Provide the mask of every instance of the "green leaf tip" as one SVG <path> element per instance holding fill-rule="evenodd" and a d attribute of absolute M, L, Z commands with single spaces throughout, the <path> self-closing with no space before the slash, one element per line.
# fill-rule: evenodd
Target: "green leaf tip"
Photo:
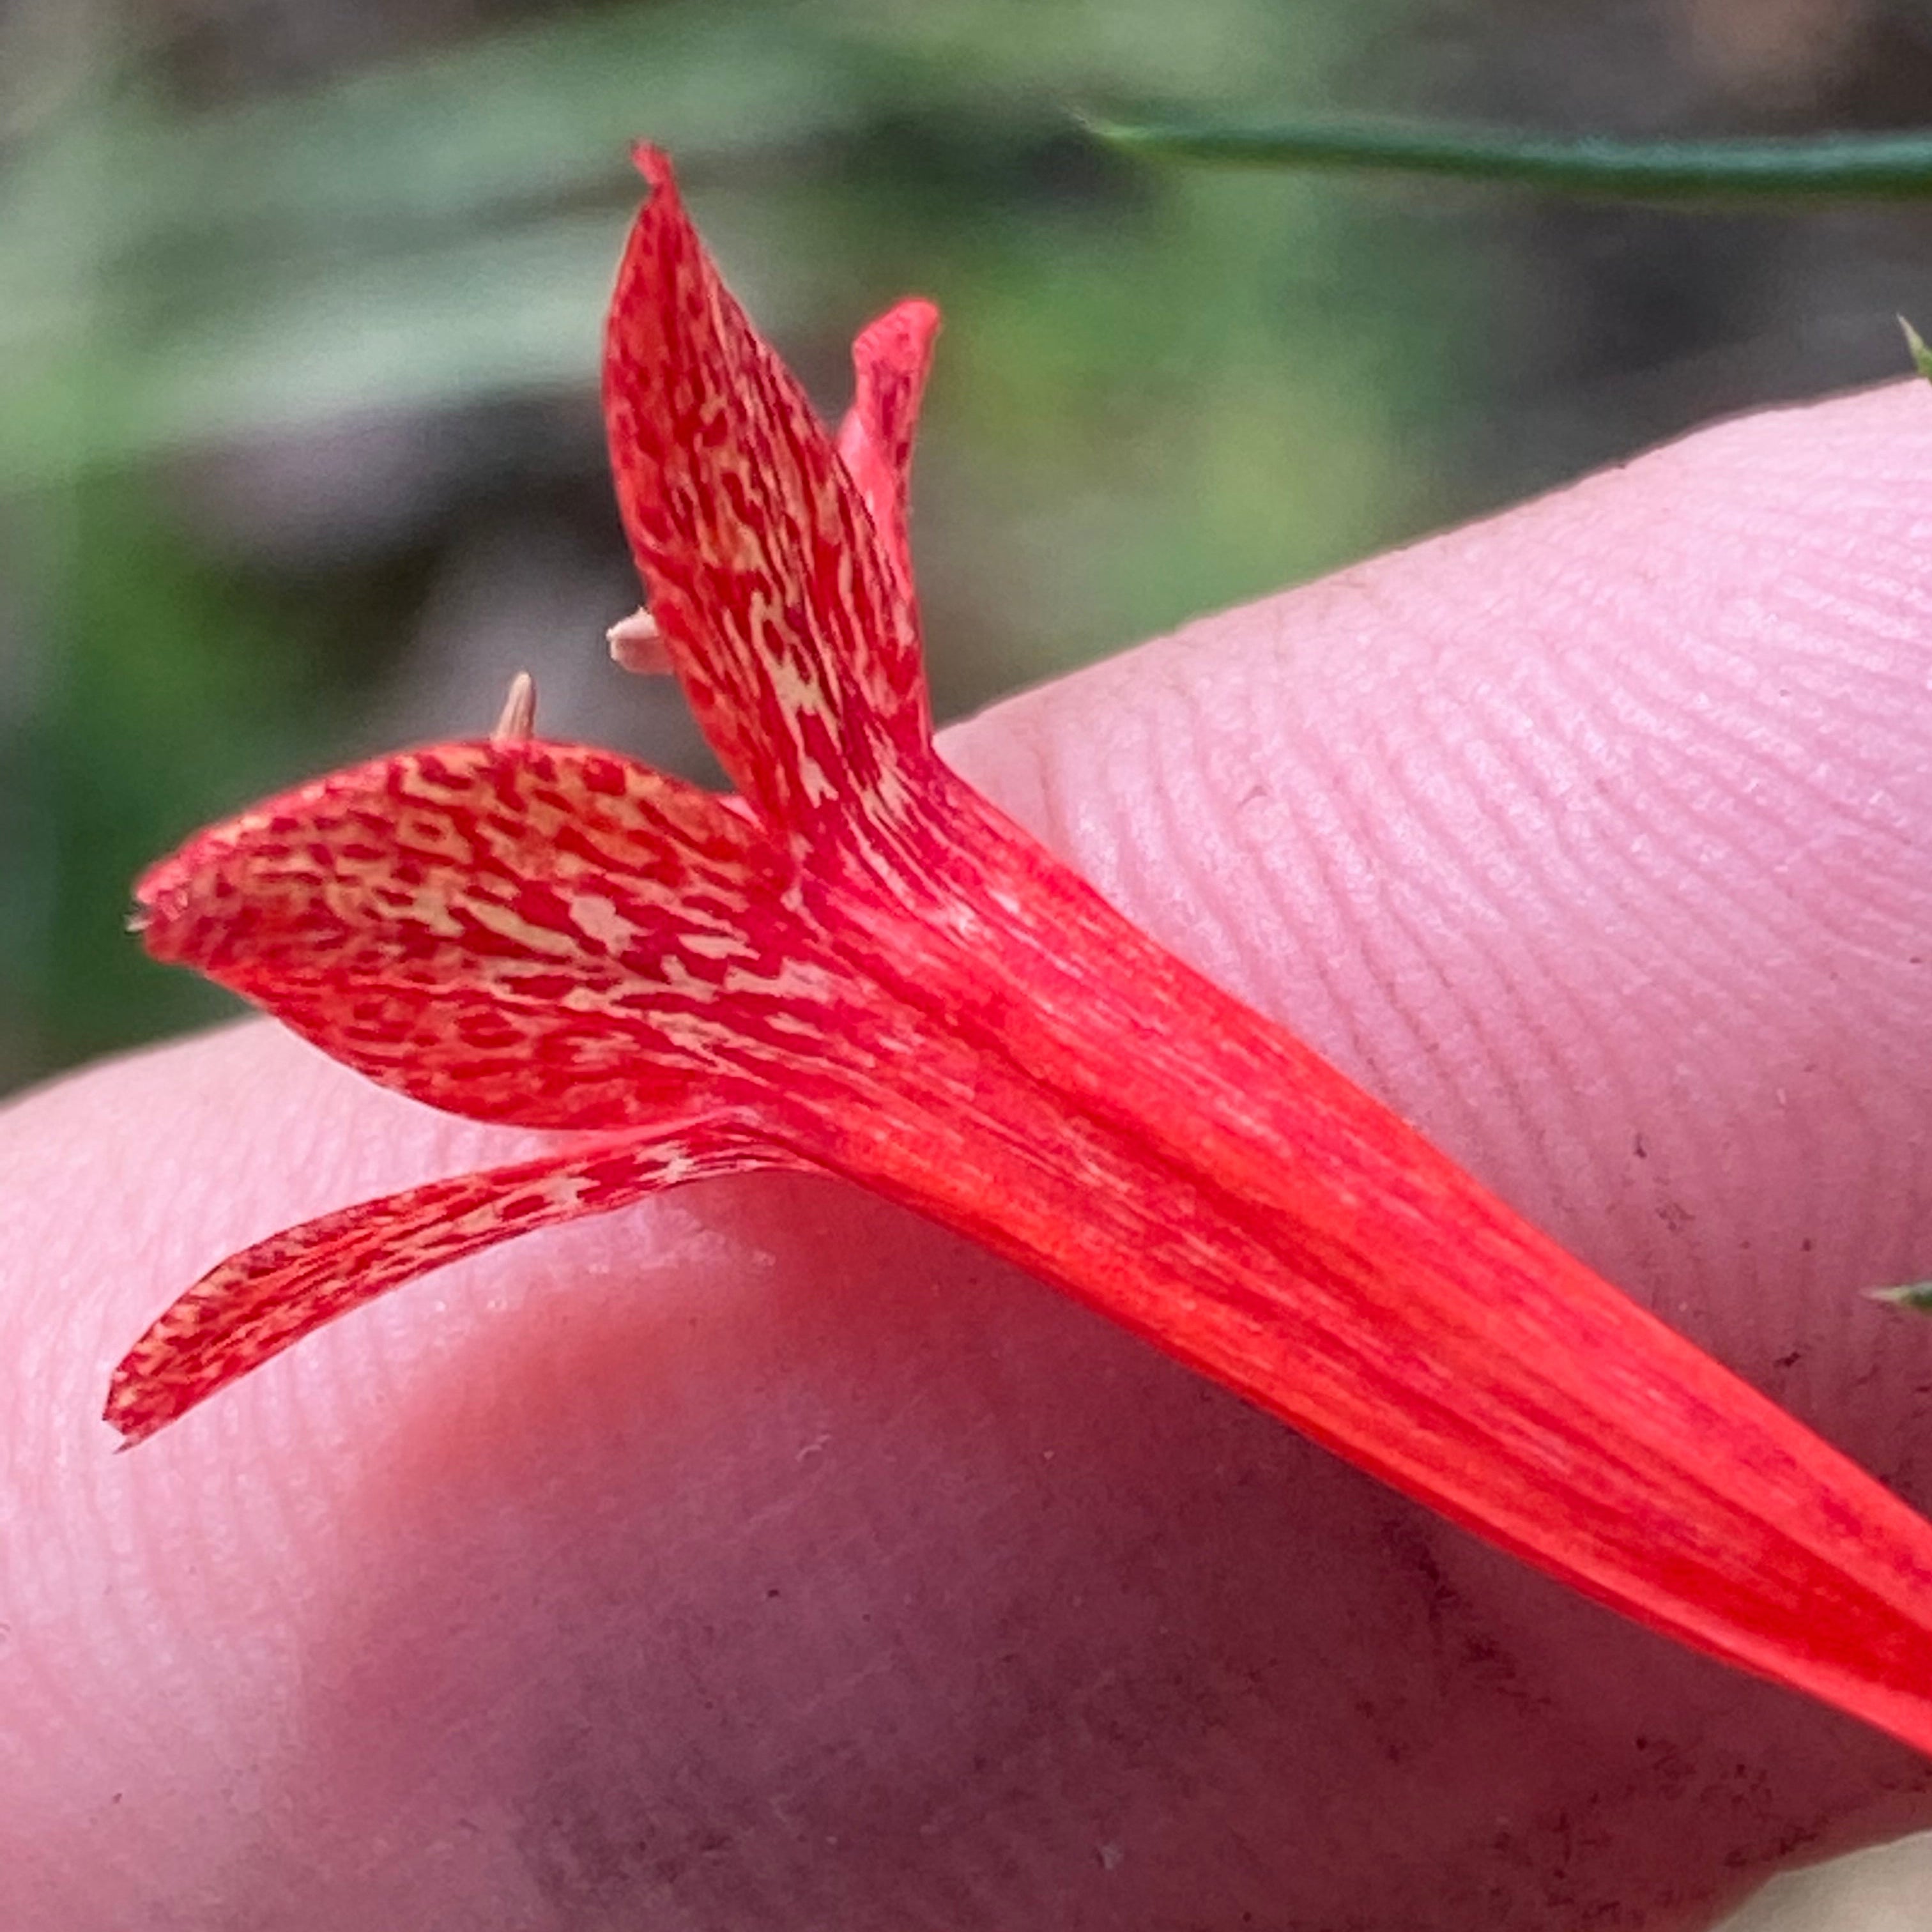
<path fill-rule="evenodd" d="M 1920 376 L 1932 382 L 1932 350 L 1909 320 L 1900 314 L 1897 318 L 1904 334 L 1913 366 Z"/>
<path fill-rule="evenodd" d="M 1865 1290 L 1866 1295 L 1872 1300 L 1922 1313 L 1932 1313 L 1932 1280 Z M 1914 337 L 1916 356 L 1925 354 L 1925 345 Z M 1921 362 L 1921 373 L 1927 373 L 1924 364 Z M 1906 325 L 1908 334 L 1911 334 L 1910 325 Z"/>
<path fill-rule="evenodd" d="M 1106 114 L 1082 108 L 1070 109 L 1070 117 L 1080 130 L 1096 140 L 1108 145 L 1130 149 L 1160 144 L 1160 130 L 1156 127 L 1119 119 Z"/>

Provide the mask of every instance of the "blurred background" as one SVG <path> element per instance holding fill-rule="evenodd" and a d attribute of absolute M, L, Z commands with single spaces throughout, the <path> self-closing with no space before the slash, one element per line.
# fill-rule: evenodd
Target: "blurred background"
<path fill-rule="evenodd" d="M 1932 16 L 1911 0 L 0 0 L 0 1090 L 220 1010 L 219 994 L 148 963 L 121 928 L 133 874 L 195 825 L 337 760 L 487 726 L 514 668 L 537 671 L 544 727 L 704 770 L 675 692 L 610 669 L 599 633 L 635 601 L 604 476 L 594 389 L 600 313 L 635 188 L 624 149 L 641 132 L 674 149 L 692 206 L 738 292 L 830 412 L 842 406 L 853 328 L 902 291 L 938 297 L 948 316 L 920 461 L 915 537 L 942 714 L 1563 478 L 1722 411 L 1902 372 L 1895 310 L 1932 320 L 1932 218 L 1910 210 L 1692 214 L 1580 206 L 1504 192 L 1159 166 L 1096 150 L 1067 110 L 1152 100 L 1449 117 L 1626 134 L 1793 131 L 1909 124 L 1932 83 Z"/>
<path fill-rule="evenodd" d="M 489 724 L 512 670 L 536 670 L 548 732 L 592 737 L 701 775 L 704 758 L 674 691 L 610 668 L 600 632 L 635 602 L 605 478 L 594 387 L 601 310 L 635 188 L 624 147 L 644 133 L 675 151 L 694 209 L 739 293 L 832 413 L 854 328 L 903 291 L 936 296 L 948 316 L 920 460 L 915 532 L 938 704 L 944 714 L 1623 455 L 1718 412 L 1903 373 L 1895 311 L 1932 323 L 1932 216 L 1908 209 L 1684 214 L 1566 205 L 1519 194 L 1151 166 L 1095 149 L 1067 110 L 1148 100 L 1420 116 L 1639 136 L 1910 126 L 1932 91 L 1932 16 L 1918 0 L 672 0 L 578 5 L 512 0 L 0 0 L 0 1091 L 220 1010 L 219 994 L 147 963 L 122 926 L 133 874 L 194 826 L 334 761 Z M 1858 1924 L 1924 1924 L 1924 1877 L 1908 1857 L 1868 1868 Z M 1850 1924 L 1800 1888 L 1776 1923 Z"/>

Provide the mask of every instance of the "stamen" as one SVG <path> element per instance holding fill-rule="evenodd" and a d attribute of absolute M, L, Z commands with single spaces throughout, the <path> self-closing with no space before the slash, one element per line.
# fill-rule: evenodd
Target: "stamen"
<path fill-rule="evenodd" d="M 623 670 L 641 674 L 656 675 L 668 674 L 674 668 L 656 622 L 648 610 L 641 608 L 608 628 L 606 634 L 611 657 Z"/>
<path fill-rule="evenodd" d="M 533 734 L 536 698 L 534 680 L 528 671 L 518 671 L 512 680 L 501 712 L 490 734 L 493 743 L 508 744 L 526 742 Z"/>

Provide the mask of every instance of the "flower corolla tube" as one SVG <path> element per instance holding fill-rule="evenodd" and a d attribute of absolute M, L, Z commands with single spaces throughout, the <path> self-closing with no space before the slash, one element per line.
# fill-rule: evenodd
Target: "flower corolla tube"
<path fill-rule="evenodd" d="M 608 322 L 604 391 L 616 494 L 649 604 L 614 640 L 619 656 L 672 668 L 737 794 L 721 797 L 605 751 L 532 736 L 526 698 L 514 699 L 496 736 L 404 752 L 316 781 L 198 835 L 139 884 L 140 925 L 152 952 L 212 975 L 362 1074 L 440 1108 L 558 1136 L 540 1156 L 345 1208 L 227 1258 L 162 1313 L 113 1374 L 106 1417 L 130 1443 L 152 1434 L 322 1324 L 426 1271 L 520 1234 L 625 1207 L 670 1186 L 763 1167 L 839 1175 L 946 1224 L 1067 1292 L 1444 1515 L 1646 1624 L 1932 1749 L 1932 1528 L 1864 1472 L 1542 1235 L 1295 1038 L 1166 952 L 944 764 L 934 752 L 905 523 L 912 432 L 938 317 L 925 302 L 902 303 L 857 338 L 855 402 L 834 435 L 728 293 L 683 212 L 668 162 L 640 148 L 650 196 L 628 241 Z"/>

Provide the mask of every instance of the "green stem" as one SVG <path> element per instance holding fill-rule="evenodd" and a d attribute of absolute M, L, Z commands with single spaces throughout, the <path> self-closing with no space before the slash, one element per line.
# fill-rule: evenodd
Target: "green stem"
<path fill-rule="evenodd" d="M 1568 195 L 1628 201 L 1762 200 L 1896 200 L 1932 197 L 1932 133 L 1828 135 L 1802 138 L 1629 142 L 1599 136 L 1558 137 L 1369 122 L 1276 121 L 1180 117 L 1134 122 L 1089 116 L 1084 123 L 1096 137 L 1131 152 L 1226 164 L 1430 176 L 1536 188 Z"/>

